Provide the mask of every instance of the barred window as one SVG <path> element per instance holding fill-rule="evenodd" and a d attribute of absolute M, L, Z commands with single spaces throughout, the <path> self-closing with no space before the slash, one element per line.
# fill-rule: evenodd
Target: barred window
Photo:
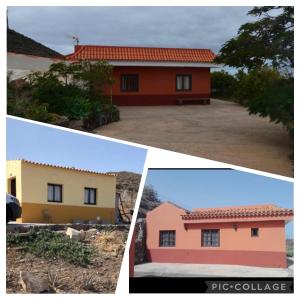
<path fill-rule="evenodd" d="M 172 231 L 160 231 L 159 236 L 159 246 L 162 247 L 175 247 L 175 242 L 176 234 L 175 230 L 170 230 Z"/>
<path fill-rule="evenodd" d="M 219 233 L 219 229 L 210 229 L 208 230 L 202 230 L 202 234 L 201 245 L 203 247 L 219 247 L 220 236 Z"/>
<path fill-rule="evenodd" d="M 121 91 L 127 92 L 131 92 L 138 91 L 139 87 L 139 83 L 138 76 L 137 74 L 128 74 L 124 75 L 121 75 Z"/>

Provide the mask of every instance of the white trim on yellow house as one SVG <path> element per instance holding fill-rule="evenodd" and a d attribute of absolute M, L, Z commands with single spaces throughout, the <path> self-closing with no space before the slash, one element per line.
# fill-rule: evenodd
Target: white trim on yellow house
<path fill-rule="evenodd" d="M 47 222 L 56 223 L 68 223 L 76 220 L 89 221 L 94 221 L 99 218 L 111 223 L 115 222 L 116 206 L 116 178 L 115 174 L 110 174 L 78 169 L 70 167 L 65 167 L 52 165 L 24 160 L 9 160 L 7 163 L 7 192 L 11 194 L 10 185 L 10 180 L 16 177 L 16 196 L 19 200 L 22 206 L 22 218 L 17 221 L 24 222 L 30 222 L 43 223 Z M 48 202 L 48 184 L 55 184 L 62 185 L 62 202 Z M 84 187 L 93 188 L 97 190 L 97 200 L 95 205 L 84 204 Z"/>

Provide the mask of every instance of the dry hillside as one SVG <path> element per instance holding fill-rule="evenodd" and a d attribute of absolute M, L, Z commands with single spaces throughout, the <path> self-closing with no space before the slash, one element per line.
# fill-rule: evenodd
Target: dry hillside
<path fill-rule="evenodd" d="M 145 186 L 143 192 L 141 201 L 139 209 L 139 218 L 143 218 L 145 217 L 147 212 L 150 211 L 155 208 L 161 204 L 161 202 L 156 191 L 155 190 L 152 186 Z"/>
<path fill-rule="evenodd" d="M 140 174 L 129 172 L 124 171 L 120 172 L 115 172 L 117 175 L 117 192 L 120 196 L 119 207 L 121 217 L 123 222 L 129 223 L 131 220 L 132 214 L 135 204 L 140 183 L 141 178 Z"/>

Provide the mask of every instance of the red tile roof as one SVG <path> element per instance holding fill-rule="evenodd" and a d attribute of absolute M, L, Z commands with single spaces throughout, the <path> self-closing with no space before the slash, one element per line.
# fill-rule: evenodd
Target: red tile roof
<path fill-rule="evenodd" d="M 242 206 L 238 206 L 218 208 L 213 208 L 197 209 L 193 211 L 189 214 L 182 215 L 182 220 L 216 219 L 232 218 L 249 217 L 274 217 L 289 216 L 293 216 L 293 210 L 289 209 L 281 208 L 274 205 L 268 204 L 266 205 Z"/>
<path fill-rule="evenodd" d="M 80 45 L 76 45 L 74 53 L 64 56 L 68 60 L 78 60 L 82 59 L 95 60 L 106 60 L 129 61 L 144 61 L 167 62 L 183 62 L 206 63 L 212 63 L 216 55 L 210 49 L 199 49 L 177 48 L 163 48 L 141 47 L 110 46 L 100 46 Z"/>
<path fill-rule="evenodd" d="M 27 163 L 37 165 L 50 167 L 61 168 L 63 169 L 76 171 L 89 173 L 96 174 L 112 176 L 116 176 L 116 174 L 114 173 L 108 173 L 93 171 L 73 167 L 69 167 L 56 165 L 46 163 L 42 163 L 28 160 L 24 159 L 16 159 L 18 160 Z"/>

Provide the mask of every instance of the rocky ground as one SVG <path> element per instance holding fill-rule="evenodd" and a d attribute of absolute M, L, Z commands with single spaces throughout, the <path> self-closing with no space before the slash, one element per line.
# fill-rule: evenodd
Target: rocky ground
<path fill-rule="evenodd" d="M 107 227 L 105 230 L 91 229 L 85 231 L 83 243 L 90 245 L 96 250 L 91 262 L 88 266 L 84 267 L 69 263 L 60 258 L 56 258 L 46 259 L 42 257 L 38 257 L 19 246 L 13 246 L 7 247 L 6 281 L 7 293 L 29 293 L 32 286 L 22 284 L 22 274 L 38 282 L 42 280 L 47 287 L 44 292 L 53 293 L 114 293 L 116 288 L 128 231 L 125 227 L 120 228 L 116 227 L 112 228 Z"/>

